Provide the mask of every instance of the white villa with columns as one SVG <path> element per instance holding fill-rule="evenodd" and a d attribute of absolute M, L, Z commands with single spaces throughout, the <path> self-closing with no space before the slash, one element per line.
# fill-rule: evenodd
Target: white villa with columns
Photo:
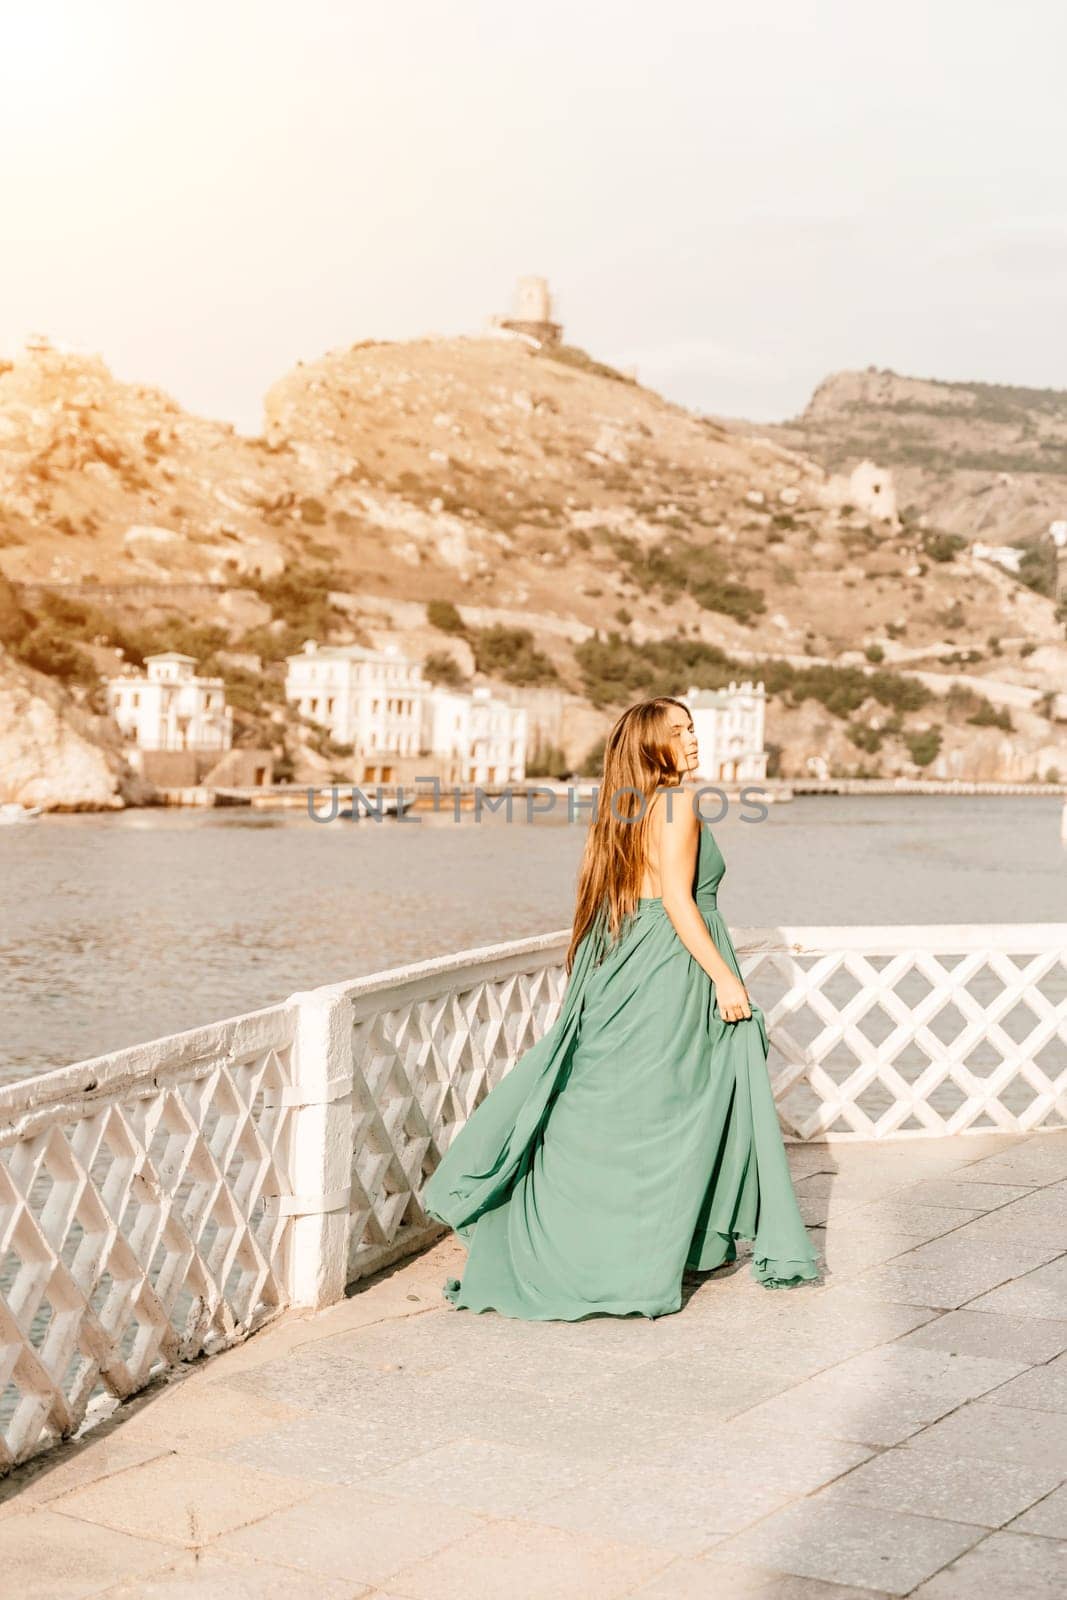
<path fill-rule="evenodd" d="M 699 750 L 698 776 L 711 781 L 763 780 L 766 776 L 767 754 L 764 745 L 765 721 L 765 689 L 762 681 L 754 685 L 749 680 L 738 684 L 732 680 L 726 689 L 714 690 L 691 688 L 682 696 L 692 714 Z"/>
<path fill-rule="evenodd" d="M 351 745 L 364 763 L 379 763 L 356 774 L 357 781 L 393 781 L 395 762 L 428 755 L 446 782 L 500 783 L 522 780 L 526 771 L 527 711 L 493 696 L 488 687 L 478 686 L 468 693 L 434 685 L 423 677 L 420 665 L 391 644 L 379 650 L 360 645 L 322 646 L 307 640 L 301 653 L 287 658 L 286 697 L 306 718 L 323 726 L 338 745 Z"/>
<path fill-rule="evenodd" d="M 166 652 L 146 657 L 144 674 L 113 677 L 107 683 L 108 708 L 126 738 L 143 751 L 227 751 L 233 743 L 233 710 L 226 704 L 224 684 L 221 677 L 203 677 L 196 674 L 196 658 L 177 652 Z"/>

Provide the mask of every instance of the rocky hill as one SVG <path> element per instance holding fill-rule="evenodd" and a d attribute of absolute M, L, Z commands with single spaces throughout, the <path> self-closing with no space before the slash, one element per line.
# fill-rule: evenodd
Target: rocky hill
<path fill-rule="evenodd" d="M 564 768 L 581 762 L 618 707 L 643 694 L 762 676 L 770 694 L 767 737 L 777 771 L 790 776 L 818 754 L 831 770 L 862 774 L 939 770 L 971 777 L 1067 775 L 1067 733 L 1052 709 L 1067 657 L 1053 601 L 904 515 L 856 502 L 846 478 L 795 444 L 801 432 L 756 436 L 685 411 L 574 349 L 489 337 L 355 345 L 299 366 L 268 393 L 263 437 L 243 438 L 227 425 L 189 415 L 160 391 L 115 381 L 100 361 L 37 343 L 0 372 L 0 577 L 0 642 L 17 668 L 43 674 L 86 717 L 101 712 L 100 676 L 155 649 L 181 647 L 226 677 L 244 741 L 272 743 L 285 771 L 324 773 L 336 755 L 284 705 L 281 662 L 305 640 L 399 642 L 443 682 L 490 681 L 531 706 L 536 736 Z M 947 694 L 963 665 L 971 682 Z"/>
<path fill-rule="evenodd" d="M 899 504 L 932 525 L 967 538 L 996 544 L 1045 540 L 1050 521 L 1067 517 L 1067 391 L 967 382 L 943 382 L 898 375 L 890 370 L 871 369 L 835 373 L 820 384 L 800 418 L 770 431 L 775 438 L 816 458 L 832 471 L 848 471 L 865 458 L 892 469 Z"/>

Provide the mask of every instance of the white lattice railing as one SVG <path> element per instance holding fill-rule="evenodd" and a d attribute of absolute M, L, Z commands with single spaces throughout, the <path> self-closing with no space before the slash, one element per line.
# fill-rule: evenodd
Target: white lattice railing
<path fill-rule="evenodd" d="M 750 933 L 736 942 L 747 984 L 766 1014 L 771 1050 L 769 1065 L 784 1130 L 797 1139 L 878 1139 L 996 1131 L 1020 1133 L 1067 1125 L 1067 924 L 1021 925 L 988 926 L 844 927 L 783 929 Z"/>
<path fill-rule="evenodd" d="M 407 1253 L 440 1231 L 421 1211 L 422 1184 L 459 1125 L 510 1065 L 555 1019 L 564 991 L 565 932 L 422 963 L 297 995 L 273 1007 L 0 1088 L 0 1472 L 54 1441 L 174 1363 L 238 1340 L 285 1305 L 318 1306 L 340 1298 L 347 1283 Z M 776 929 L 734 935 L 749 990 L 766 1015 L 772 1048 L 769 1066 L 785 1134 L 798 1139 L 871 1139 L 1067 1127 L 1067 925 L 993 927 Z"/>

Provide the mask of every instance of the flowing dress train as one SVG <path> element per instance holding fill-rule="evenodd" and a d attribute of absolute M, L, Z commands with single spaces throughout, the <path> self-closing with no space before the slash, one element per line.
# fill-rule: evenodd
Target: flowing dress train
<path fill-rule="evenodd" d="M 768 1038 L 764 1013 L 752 1002 L 750 1018 L 731 1023 L 721 1019 L 712 981 L 682 943 L 659 897 L 643 897 L 613 947 L 597 922 L 579 944 L 557 1021 L 521 1057 L 460 1128 L 425 1188 L 427 1214 L 449 1225 L 469 1249 L 462 1278 L 447 1281 L 445 1295 L 458 1307 L 536 1320 L 573 1320 L 596 1313 L 662 1315 L 680 1309 L 684 1270 L 706 1271 L 736 1259 L 736 1238 L 753 1241 L 751 1274 L 767 1288 L 792 1287 L 817 1277 L 817 1257 L 800 1215 L 767 1070 Z M 740 979 L 738 959 L 715 898 L 726 865 L 709 826 L 702 820 L 693 895 L 723 959 Z"/>

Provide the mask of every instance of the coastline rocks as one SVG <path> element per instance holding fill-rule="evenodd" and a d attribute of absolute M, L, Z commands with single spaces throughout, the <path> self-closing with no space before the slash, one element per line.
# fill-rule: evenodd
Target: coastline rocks
<path fill-rule="evenodd" d="M 11 802 L 53 810 L 114 809 L 149 798 L 146 786 L 127 766 L 119 751 L 100 742 L 105 736 L 99 720 L 80 710 L 56 682 L 18 663 L 0 649 L 0 803 Z"/>

